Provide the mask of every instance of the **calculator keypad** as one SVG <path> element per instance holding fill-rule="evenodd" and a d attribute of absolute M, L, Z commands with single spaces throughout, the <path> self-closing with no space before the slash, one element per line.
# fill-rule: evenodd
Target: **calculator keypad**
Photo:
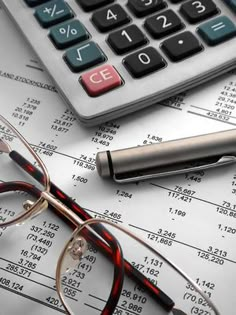
<path fill-rule="evenodd" d="M 166 3 L 162 0 L 128 0 L 128 4 L 127 5 L 128 7 L 133 13 L 136 17 L 143 17 L 160 10 L 166 7 Z"/>
<path fill-rule="evenodd" d="M 91 11 L 99 8 L 108 4 L 110 4 L 114 2 L 114 0 L 76 0 L 78 4 L 82 7 L 84 11 Z"/>
<path fill-rule="evenodd" d="M 176 13 L 175 14 L 173 10 L 167 10 L 159 14 L 146 19 L 144 25 L 147 30 L 151 35 L 154 39 L 159 39 L 166 36 L 171 34 L 183 28 L 185 26 L 184 25 Z"/>
<path fill-rule="evenodd" d="M 90 42 L 80 45 L 74 47 L 68 50 L 67 51 L 64 58 L 73 72 L 79 72 L 93 66 L 103 62 L 104 60 L 105 62 L 105 57 L 98 45 L 91 41 Z"/>
<path fill-rule="evenodd" d="M 101 32 L 105 32 L 113 30 L 113 29 L 123 25 L 129 23 L 131 19 L 124 9 L 119 5 L 115 4 L 113 5 L 95 12 L 92 16 L 92 20 L 94 24 L 98 29 Z"/>
<path fill-rule="evenodd" d="M 93 97 L 101 95 L 108 91 L 113 89 L 122 85 L 122 81 L 121 78 L 113 66 L 109 65 L 105 65 L 98 68 L 92 70 L 82 75 L 81 76 L 81 82 L 88 94 Z"/>
<path fill-rule="evenodd" d="M 218 13 L 218 11 L 217 7 L 213 1 L 211 0 L 202 0 L 198 1 L 194 0 L 192 0 L 185 3 L 180 7 L 180 11 L 184 17 L 188 20 L 189 23 L 196 23 L 204 20 Z"/>
<path fill-rule="evenodd" d="M 203 61 L 207 52 L 215 47 L 236 36 L 235 20 L 221 13 L 222 4 L 233 12 L 236 12 L 236 0 L 191 0 L 57 0 L 19 0 L 24 2 L 34 10 L 34 16 L 43 28 L 48 28 L 47 34 L 50 44 L 61 53 L 62 64 L 66 70 L 75 73 L 75 80 L 91 98 L 95 98 L 115 89 L 132 85 L 131 80 L 135 81 L 135 86 L 139 89 L 137 82 L 148 80 L 153 89 L 153 78 L 157 78 L 157 87 L 153 95 L 158 92 L 158 81 L 159 73 L 164 83 L 172 80 L 169 69 L 176 69 L 175 78 L 179 68 L 184 77 L 187 73 L 181 70 L 183 63 L 183 69 L 191 57 L 196 65 L 195 56 L 202 54 Z M 174 85 L 169 88 L 173 89 L 176 85 L 176 81 Z M 165 87 L 163 91 L 167 91 L 169 87 Z M 151 90 L 148 96 L 153 94 Z M 132 104 L 132 100 L 126 102 Z M 164 73 L 168 74 L 166 79 Z"/>
<path fill-rule="evenodd" d="M 55 26 L 50 29 L 50 31 L 49 35 L 55 45 L 58 49 L 62 49 L 73 45 L 81 42 L 89 38 L 89 35 L 87 31 L 80 21 L 76 20 L 71 20 L 73 21 L 66 22 Z"/>
<path fill-rule="evenodd" d="M 35 11 L 35 16 L 37 20 L 38 20 L 42 27 L 49 27 L 53 25 L 61 22 L 71 18 L 73 17 L 73 13 L 71 9 L 67 3 L 61 0 L 54 0 L 39 6 Z"/>
<path fill-rule="evenodd" d="M 38 6 L 36 5 L 44 4 L 42 3 L 46 2 L 50 0 L 25 0 L 25 2 L 26 2 L 28 6 L 33 7 Z"/>
<path fill-rule="evenodd" d="M 154 47 L 148 47 L 146 48 L 141 50 L 137 52 L 130 55 L 123 60 L 125 66 L 135 78 L 140 78 L 153 72 L 161 69 L 165 67 L 166 63 L 163 58 Z"/>
<path fill-rule="evenodd" d="M 170 0 L 171 3 L 175 4 L 180 3 L 185 1 L 183 0 Z"/>
<path fill-rule="evenodd" d="M 123 64 L 130 74 L 135 78 L 140 78 L 160 69 L 165 68 L 169 62 L 178 62 L 190 57 L 203 50 L 203 45 L 192 32 L 186 31 L 176 35 L 173 34 L 187 27 L 187 23 L 194 24 L 207 19 L 219 13 L 217 6 L 212 0 L 169 0 L 170 3 L 179 4 L 179 13 L 167 8 L 169 2 L 161 0 L 128 0 L 126 6 L 122 6 L 113 0 L 75 0 L 82 9 L 87 12 L 93 11 L 91 17 L 91 21 L 98 31 L 102 33 L 110 32 L 107 36 L 106 41 L 115 54 L 120 55 L 126 54 L 143 46 L 148 45 L 149 40 L 144 31 L 154 40 L 162 40 L 159 45 L 162 52 L 170 61 L 165 60 L 156 48 L 149 46 L 122 59 Z M 82 42 L 81 44 L 67 50 L 64 55 L 64 59 L 73 72 L 81 72 L 106 60 L 105 55 L 94 41 L 86 42 L 90 36 L 82 23 L 78 20 L 67 21 L 60 24 L 57 22 L 65 21 L 73 16 L 73 12 L 64 0 L 25 0 L 29 6 L 34 6 L 37 2 L 42 4 L 35 9 L 35 16 L 43 27 L 48 27 L 57 24 L 49 30 L 49 36 L 58 49 L 63 49 Z M 219 19 L 212 20 L 199 26 L 196 31 L 209 46 L 215 45 L 235 36 L 235 24 L 227 18 L 219 16 Z M 132 22 L 132 16 L 145 19 L 141 28 Z M 223 0 L 231 7 L 236 0 Z M 172 37 L 166 39 L 170 34 Z M 87 93 L 91 95 L 94 93 Z M 127 26 L 123 25 L 131 24 Z"/>
<path fill-rule="evenodd" d="M 139 47 L 147 43 L 147 39 L 143 33 L 136 25 L 133 24 L 129 26 L 118 31 L 114 32 L 109 35 L 107 40 L 110 45 L 117 54 L 120 55 L 126 53 Z"/>
<path fill-rule="evenodd" d="M 166 53 L 171 60 L 174 61 L 180 61 L 197 53 L 201 51 L 202 47 L 200 43 L 196 37 L 191 33 L 191 32 L 187 31 L 170 38 L 166 40 L 162 43 L 162 48 Z"/>
<path fill-rule="evenodd" d="M 198 29 L 198 32 L 208 45 L 213 46 L 221 43 L 235 36 L 236 34 L 236 27 L 234 24 L 228 17 L 224 16 L 220 16 L 220 17 L 214 19 L 201 25 Z"/>
<path fill-rule="evenodd" d="M 236 13 L 236 0 L 224 0 L 235 13 Z"/>

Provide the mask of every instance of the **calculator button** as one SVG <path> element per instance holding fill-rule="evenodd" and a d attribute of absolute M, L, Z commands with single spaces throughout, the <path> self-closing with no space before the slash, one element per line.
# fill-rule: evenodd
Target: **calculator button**
<path fill-rule="evenodd" d="M 110 31 L 111 30 L 115 28 L 123 25 L 129 22 L 130 22 L 130 18 L 123 8 L 120 5 L 116 4 L 114 5 L 100 10 L 96 12 L 92 15 L 92 20 L 96 27 L 102 32 Z"/>
<path fill-rule="evenodd" d="M 213 46 L 221 43 L 235 36 L 236 34 L 236 28 L 235 24 L 227 17 L 225 16 L 221 16 L 217 18 L 215 18 L 215 19 L 203 24 L 199 26 L 198 31 L 202 38 L 206 41 L 208 45 Z"/>
<path fill-rule="evenodd" d="M 192 0 L 185 3 L 180 7 L 180 11 L 183 15 L 188 21 L 189 22 L 193 24 L 208 18 L 218 13 L 218 10 L 216 6 L 212 0 L 201 0 L 195 1 L 197 0 Z"/>
<path fill-rule="evenodd" d="M 107 40 L 110 45 L 114 50 L 119 55 L 130 51 L 143 45 L 147 43 L 147 39 L 146 38 L 139 28 L 135 25 L 131 25 L 121 30 L 114 32 L 109 35 Z"/>
<path fill-rule="evenodd" d="M 62 49 L 69 46 L 73 44 L 76 44 L 87 39 L 89 37 L 88 33 L 80 21 L 76 20 L 72 20 L 72 21 L 57 25 L 51 28 L 50 31 L 49 35 L 52 40 L 57 48 Z"/>
<path fill-rule="evenodd" d="M 185 1 L 186 0 L 169 0 L 170 2 L 175 4 L 178 3 Z"/>
<path fill-rule="evenodd" d="M 165 8 L 166 6 L 165 2 L 162 0 L 128 0 L 128 1 L 127 5 L 132 12 L 138 17 L 143 17 L 149 14 L 154 13 L 159 10 Z"/>
<path fill-rule="evenodd" d="M 91 11 L 93 10 L 112 3 L 115 1 L 113 0 L 76 0 L 77 3 L 82 7 L 84 11 Z"/>
<path fill-rule="evenodd" d="M 236 12 L 236 0 L 224 0 L 227 5 L 229 5 L 230 8 L 235 12 Z"/>
<path fill-rule="evenodd" d="M 73 13 L 71 9 L 68 4 L 67 4 L 62 0 L 53 0 L 55 1 L 50 1 L 44 4 L 39 6 L 35 11 L 35 16 L 41 25 L 46 28 L 53 25 L 73 17 Z"/>
<path fill-rule="evenodd" d="M 44 3 L 50 0 L 25 0 L 25 2 L 26 2 L 28 6 L 33 7 Z"/>
<path fill-rule="evenodd" d="M 149 74 L 166 66 L 166 64 L 164 60 L 161 55 L 157 52 L 157 50 L 152 47 L 148 47 L 144 49 L 126 57 L 123 61 L 125 66 L 128 70 L 135 78 L 139 78 Z"/>
<path fill-rule="evenodd" d="M 104 61 L 105 57 L 103 53 L 99 47 L 93 42 L 90 42 L 85 44 L 74 47 L 68 50 L 67 51 L 64 57 L 69 66 L 73 72 L 78 72 L 100 63 Z"/>
<path fill-rule="evenodd" d="M 102 94 L 117 87 L 122 85 L 122 81 L 121 78 L 115 69 L 110 65 L 105 65 L 100 67 L 99 67 L 82 75 L 80 79 L 82 84 L 85 88 L 89 95 L 94 97 Z"/>
<path fill-rule="evenodd" d="M 182 33 L 168 39 L 163 42 L 161 47 L 172 61 L 179 61 L 185 58 L 189 57 L 198 52 L 202 50 L 202 47 L 198 40 L 191 32 L 187 31 Z"/>
<path fill-rule="evenodd" d="M 184 26 L 179 17 L 171 10 L 167 10 L 162 13 L 151 17 L 147 19 L 146 20 L 144 24 L 144 25 L 148 31 L 154 38 L 158 39 L 177 31 L 183 28 Z"/>

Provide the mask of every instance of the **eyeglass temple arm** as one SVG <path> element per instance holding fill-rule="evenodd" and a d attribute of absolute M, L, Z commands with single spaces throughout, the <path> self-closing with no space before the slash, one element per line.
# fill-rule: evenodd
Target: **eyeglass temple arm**
<path fill-rule="evenodd" d="M 174 301 L 159 288 L 157 287 L 140 272 L 128 262 L 129 261 L 124 260 L 125 273 L 139 285 L 145 289 L 149 294 L 153 298 L 159 303 L 169 312 L 174 306 Z M 92 218 L 86 211 L 68 196 L 54 184 L 51 181 L 50 192 L 69 208 L 78 214 L 82 220 L 87 220 Z M 43 185 L 44 182 L 44 177 L 42 173 L 35 166 L 30 163 L 16 151 L 12 150 L 9 154 L 10 158 L 15 162 L 30 175 Z M 100 235 L 100 233 L 114 237 L 101 225 L 96 225 L 96 230 Z M 103 248 L 104 252 L 108 255 L 112 253 L 110 247 L 104 243 Z M 104 239 L 108 239 L 105 236 Z"/>

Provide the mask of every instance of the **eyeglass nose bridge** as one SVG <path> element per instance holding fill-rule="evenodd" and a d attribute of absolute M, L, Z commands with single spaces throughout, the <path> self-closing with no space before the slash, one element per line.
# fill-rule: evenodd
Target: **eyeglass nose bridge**
<path fill-rule="evenodd" d="M 36 217 L 40 214 L 45 210 L 48 208 L 48 201 L 43 198 L 42 197 L 39 203 L 36 203 L 30 200 L 25 200 L 27 201 L 23 202 L 23 208 L 27 211 L 32 211 L 31 214 L 30 219 L 32 219 Z"/>
<path fill-rule="evenodd" d="M 76 226 L 78 227 L 85 223 L 84 222 L 76 213 L 75 213 L 68 207 L 64 204 L 58 199 L 49 192 L 47 191 L 43 191 L 41 194 L 41 198 L 43 198 L 53 207 L 62 215 L 65 217 Z"/>

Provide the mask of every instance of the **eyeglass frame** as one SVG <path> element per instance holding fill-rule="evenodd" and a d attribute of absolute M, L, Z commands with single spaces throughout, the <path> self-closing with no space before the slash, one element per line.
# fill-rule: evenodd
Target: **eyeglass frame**
<path fill-rule="evenodd" d="M 147 291 L 155 298 L 156 298 L 165 309 L 169 310 L 173 308 L 174 302 L 163 292 L 158 288 L 154 286 L 152 282 L 151 282 L 136 269 L 132 265 L 125 261 L 125 267 L 127 264 L 126 272 L 130 276 L 134 278 L 140 285 L 144 286 Z M 44 183 L 44 175 L 16 151 L 11 151 L 9 146 L 5 148 L 5 152 L 9 153 L 10 158 L 15 161 L 18 165 L 42 184 Z M 59 201 L 60 209 L 63 201 L 67 208 L 73 209 L 77 212 L 80 211 L 79 215 L 83 214 L 85 220 L 92 217 L 81 207 L 76 203 L 57 187 L 52 183 L 50 181 L 50 185 L 54 192 L 51 196 L 55 195 Z M 12 131 L 16 133 L 17 137 L 24 140 L 23 142 L 30 152 L 35 158 L 38 163 L 43 163 L 39 157 L 35 153 L 24 138 L 7 120 L 2 117 L 2 119 L 7 126 L 12 129 Z M 8 192 L 10 189 L 9 185 L 15 190 L 19 190 L 20 188 L 25 191 L 30 191 L 29 184 L 27 183 L 16 183 L 8 183 Z M 114 273 L 114 284 L 116 280 L 116 288 L 120 287 L 120 292 L 122 287 L 120 280 L 120 286 L 118 286 L 117 277 L 119 280 L 119 275 L 124 273 L 121 268 L 115 265 L 116 269 Z M 108 243 L 111 243 L 110 237 L 107 238 L 105 233 L 102 238 L 107 239 Z M 35 186 L 33 192 L 40 196 L 41 193 L 38 189 L 36 193 Z M 113 236 L 113 241 L 114 245 L 118 244 L 117 240 Z M 1 227 L 7 226 L 14 222 L 12 221 L 11 223 L 2 224 Z M 32 215 L 30 212 L 28 216 L 34 215 L 34 209 L 31 209 Z M 22 220 L 25 220 L 27 214 L 24 214 Z M 118 258 L 118 253 L 112 255 Z M 2 142 L 2 148 L 4 152 L 4 145 Z M 51 201 L 54 201 L 54 198 L 51 198 Z M 113 285 L 114 291 L 115 291 L 115 285 Z M 19 218 L 14 221 L 18 222 Z M 34 187 L 31 187 L 32 192 Z M 47 171 L 46 167 L 43 168 Z M 64 212 L 62 216 L 65 216 Z M 103 228 L 104 232 L 106 230 Z M 77 225 L 78 223 L 74 224 Z M 113 300 L 114 302 L 114 295 Z"/>
<path fill-rule="evenodd" d="M 33 217 L 49 207 L 52 208 L 57 215 L 67 221 L 71 226 L 76 227 L 71 237 L 72 238 L 83 230 L 89 225 L 96 225 L 92 228 L 102 237 L 103 241 L 98 242 L 100 248 L 104 254 L 112 256 L 114 267 L 113 283 L 110 295 L 104 308 L 101 314 L 112 314 L 118 304 L 123 284 L 124 276 L 124 272 L 144 288 L 152 297 L 156 299 L 161 306 L 168 311 L 174 310 L 174 303 L 172 299 L 159 288 L 157 287 L 131 264 L 124 259 L 121 247 L 118 241 L 102 224 L 110 225 L 123 232 L 148 249 L 164 261 L 170 266 L 188 282 L 192 285 L 195 290 L 205 299 L 216 315 L 221 315 L 217 308 L 197 283 L 193 280 L 173 262 L 132 232 L 125 228 L 119 225 L 104 219 L 94 219 L 80 206 L 68 196 L 63 191 L 50 181 L 50 177 L 47 169 L 44 163 L 20 132 L 5 118 L 0 113 L 0 119 L 15 135 L 20 140 L 35 159 L 43 173 L 17 152 L 12 150 L 9 144 L 0 139 L 0 152 L 8 153 L 10 158 L 22 169 L 44 186 L 44 191 L 40 190 L 33 185 L 25 182 L 10 182 L 0 183 L 0 193 L 10 191 L 22 190 L 38 198 L 36 202 L 31 204 L 25 205 L 29 208 L 19 217 L 8 222 L 0 223 L 0 228 L 11 226 L 16 223 L 18 224 L 25 220 Z M 64 254 L 68 244 L 67 242 L 59 257 L 56 270 L 56 284 L 57 292 L 66 311 L 71 314 L 61 292 L 60 275 L 60 270 Z"/>

